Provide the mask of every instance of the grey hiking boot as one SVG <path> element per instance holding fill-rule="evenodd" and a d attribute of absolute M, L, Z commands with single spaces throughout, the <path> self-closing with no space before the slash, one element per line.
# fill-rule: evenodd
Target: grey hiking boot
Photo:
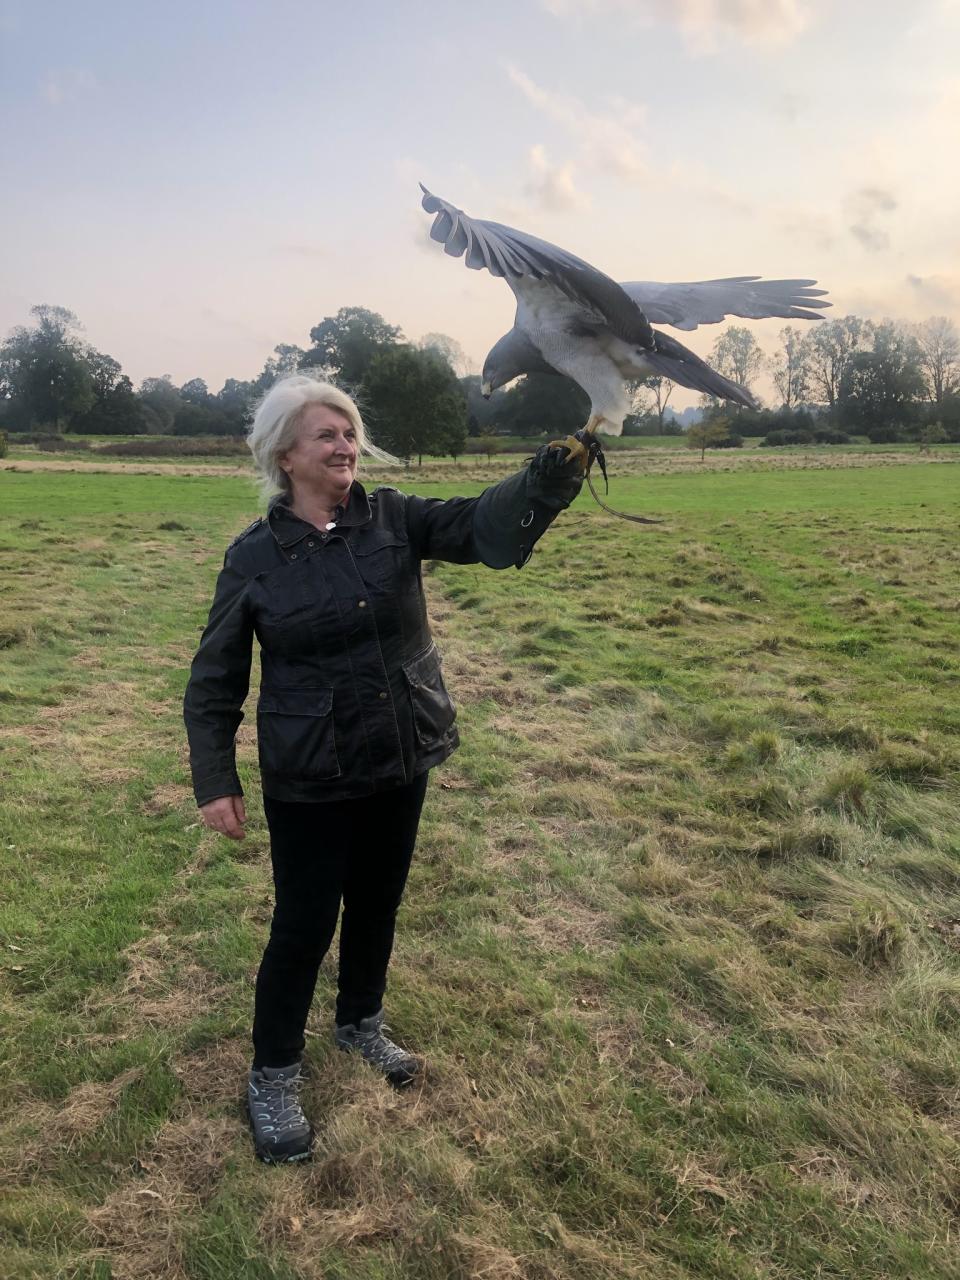
<path fill-rule="evenodd" d="M 298 1062 L 287 1067 L 251 1069 L 248 1086 L 248 1108 L 255 1141 L 256 1155 L 266 1163 L 283 1163 L 309 1159 L 313 1132 L 300 1105 L 299 1094 L 304 1079 Z"/>
<path fill-rule="evenodd" d="M 383 1020 L 384 1015 L 382 1010 L 363 1019 L 356 1024 L 335 1025 L 334 1036 L 339 1048 L 346 1051 L 356 1050 L 372 1065 L 383 1073 L 389 1082 L 395 1086 L 400 1087 L 410 1084 L 422 1068 L 420 1060 L 396 1044 L 382 1033 L 390 1029 Z"/>

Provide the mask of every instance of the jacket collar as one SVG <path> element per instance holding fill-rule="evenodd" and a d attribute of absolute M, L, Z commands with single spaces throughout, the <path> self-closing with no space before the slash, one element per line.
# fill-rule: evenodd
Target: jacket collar
<path fill-rule="evenodd" d="M 278 494 L 269 500 L 267 512 L 267 522 L 279 545 L 285 549 L 308 535 L 317 533 L 317 527 L 295 515 L 288 505 L 287 494 Z M 346 513 L 336 524 L 337 530 L 368 523 L 372 517 L 369 499 L 364 488 L 359 481 L 353 481 Z"/>

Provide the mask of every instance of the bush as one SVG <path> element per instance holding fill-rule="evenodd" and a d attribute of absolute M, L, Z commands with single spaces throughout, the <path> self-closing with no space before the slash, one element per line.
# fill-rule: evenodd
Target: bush
<path fill-rule="evenodd" d="M 878 444 L 888 444 L 901 442 L 902 438 L 901 432 L 898 428 L 891 426 L 885 426 L 881 427 L 874 427 L 867 430 L 867 437 L 871 443 Z"/>
<path fill-rule="evenodd" d="M 88 440 L 82 438 L 72 439 L 62 436 L 54 436 L 37 440 L 34 445 L 39 451 L 55 453 L 65 452 L 84 451 L 90 449 L 90 444 Z"/>
<path fill-rule="evenodd" d="M 718 405 L 714 410 L 706 412 L 705 419 L 716 417 L 728 420 L 737 433 L 746 438 L 760 438 L 782 431 L 813 431 L 815 420 L 813 415 L 808 409 L 802 408 L 790 409 L 783 407 L 776 410 L 768 409 L 753 410 L 742 408 L 731 414 Z"/>
<path fill-rule="evenodd" d="M 743 437 L 735 432 L 712 441 L 708 441 L 706 447 L 710 449 L 738 448 L 743 446 Z"/>
<path fill-rule="evenodd" d="M 6 457 L 8 450 L 8 441 L 6 433 L 0 430 L 0 458 Z"/>
<path fill-rule="evenodd" d="M 795 445 L 809 445 L 815 443 L 815 434 L 812 430 L 802 429 L 795 429 L 791 430 L 776 430 L 769 433 L 762 441 L 761 447 L 781 447 Z"/>
<path fill-rule="evenodd" d="M 37 445 L 45 441 L 54 441 L 64 439 L 62 433 L 47 431 L 35 431 L 31 432 L 9 432 L 9 443 L 20 445 Z"/>
<path fill-rule="evenodd" d="M 924 427 L 921 431 L 919 437 L 919 443 L 923 446 L 929 446 L 933 444 L 938 444 L 947 443 L 950 438 L 947 431 L 940 422 L 933 422 Z"/>
<path fill-rule="evenodd" d="M 836 445 L 847 444 L 851 442 L 851 436 L 847 433 L 836 429 L 820 428 L 814 431 L 814 441 L 819 444 Z"/>
<path fill-rule="evenodd" d="M 193 437 L 152 436 L 123 442 L 109 443 L 97 446 L 93 451 L 103 455 L 134 457 L 203 456 L 250 456 L 245 438 L 235 436 Z"/>

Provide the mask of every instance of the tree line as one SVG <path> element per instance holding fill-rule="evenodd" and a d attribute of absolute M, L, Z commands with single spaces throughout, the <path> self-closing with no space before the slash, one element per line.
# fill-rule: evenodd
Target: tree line
<path fill-rule="evenodd" d="M 889 320 L 874 322 L 854 316 L 822 321 L 804 330 L 789 325 L 780 331 L 778 350 L 767 357 L 752 333 L 743 326 L 729 326 L 715 341 L 708 361 L 722 373 L 754 393 L 758 377 L 768 373 L 775 389 L 775 407 L 752 410 L 737 408 L 703 397 L 704 426 L 724 426 L 742 437 L 766 437 L 769 443 L 840 443 L 851 434 L 862 434 L 878 444 L 911 439 L 960 440 L 960 335 L 953 321 L 940 315 L 912 325 Z M 637 390 L 638 421 L 661 424 L 673 385 L 666 379 L 651 380 Z"/>
<path fill-rule="evenodd" d="M 228 378 L 216 393 L 198 376 L 177 387 L 168 375 L 146 377 L 136 389 L 117 361 L 86 342 L 80 320 L 65 307 L 44 305 L 32 307 L 33 324 L 14 328 L 0 347 L 0 427 L 10 432 L 124 435 L 235 436 L 243 433 L 257 401 L 279 377 L 300 370 L 317 370 L 355 396 L 378 444 L 401 457 L 463 453 L 467 436 L 564 434 L 582 425 L 590 411 L 585 393 L 566 378 L 531 374 L 485 400 L 458 343 L 436 332 L 413 343 L 380 315 L 361 307 L 346 307 L 311 328 L 307 346 L 278 344 L 255 379 Z M 800 330 L 789 325 L 781 331 L 778 352 L 767 358 L 749 329 L 732 325 L 717 337 L 709 360 L 724 374 L 752 390 L 760 374 L 770 374 L 780 407 L 751 412 L 704 400 L 707 425 L 727 422 L 731 434 L 762 436 L 786 430 L 851 431 L 883 439 L 912 438 L 936 425 L 947 439 L 960 439 L 960 339 L 953 321 L 937 316 L 915 326 L 845 317 Z M 674 384 L 655 377 L 635 384 L 634 410 L 625 424 L 625 435 L 679 433 L 668 406 Z"/>

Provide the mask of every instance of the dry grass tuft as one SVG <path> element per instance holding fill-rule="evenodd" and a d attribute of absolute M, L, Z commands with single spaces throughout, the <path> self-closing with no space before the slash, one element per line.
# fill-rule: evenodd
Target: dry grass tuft
<path fill-rule="evenodd" d="M 91 1012 L 100 1006 L 122 1011 L 145 1024 L 172 1030 L 194 1021 L 199 1011 L 207 1009 L 227 993 L 227 989 L 211 972 L 184 955 L 183 939 L 173 940 L 165 933 L 157 933 L 137 940 L 122 952 L 130 965 L 120 995 L 114 994 L 105 1000 L 93 997 L 87 1003 Z"/>
<path fill-rule="evenodd" d="M 250 1045 L 245 1041 L 232 1039 L 218 1042 L 199 1050 L 177 1057 L 172 1064 L 173 1071 L 181 1085 L 185 1106 L 194 1107 L 227 1106 L 242 1094 L 250 1062 Z"/>
<path fill-rule="evenodd" d="M 907 930 L 904 924 L 889 906 L 881 904 L 863 904 L 854 911 L 849 918 L 832 926 L 829 935 L 834 946 L 852 955 L 864 965 L 874 967 L 891 964 L 902 951 L 907 937 Z"/>
<path fill-rule="evenodd" d="M 86 1212 L 90 1242 L 105 1252 L 113 1280 L 142 1280 L 146 1277 L 162 1277 L 166 1280 L 180 1280 L 187 1275 L 184 1260 L 184 1232 L 216 1193 L 229 1156 L 243 1132 L 240 1119 L 191 1117 L 167 1124 L 138 1161 L 138 1173 L 124 1181 L 101 1205 Z"/>
<path fill-rule="evenodd" d="M 171 812 L 191 812 L 195 806 L 194 795 L 190 787 L 177 784 L 164 784 L 155 788 L 149 797 L 141 804 L 141 811 L 149 816 L 164 816 Z"/>
<path fill-rule="evenodd" d="M 142 1077 L 144 1069 L 137 1067 L 124 1072 L 109 1082 L 84 1082 L 73 1088 L 52 1120 L 52 1134 L 47 1130 L 51 1145 L 70 1147 L 78 1140 L 95 1131 L 113 1110 L 120 1095 L 126 1087 Z"/>
<path fill-rule="evenodd" d="M 529 1273 L 523 1265 L 522 1261 L 505 1249 L 489 1240 L 455 1231 L 449 1239 L 461 1256 L 464 1273 L 477 1280 L 525 1280 Z"/>
<path fill-rule="evenodd" d="M 818 803 L 824 808 L 836 810 L 842 817 L 856 817 L 863 814 L 866 808 L 867 799 L 873 788 L 873 781 L 867 771 L 858 763 L 845 763 L 836 767 L 823 779 Z"/>

